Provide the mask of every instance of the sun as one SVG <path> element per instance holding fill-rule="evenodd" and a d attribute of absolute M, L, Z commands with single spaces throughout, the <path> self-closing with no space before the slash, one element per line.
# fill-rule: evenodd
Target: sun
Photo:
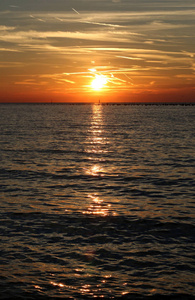
<path fill-rule="evenodd" d="M 98 90 L 97 91 L 102 89 L 103 87 L 107 82 L 107 80 L 105 76 L 101 75 L 96 75 L 95 79 L 92 81 L 91 85 L 94 90 Z"/>

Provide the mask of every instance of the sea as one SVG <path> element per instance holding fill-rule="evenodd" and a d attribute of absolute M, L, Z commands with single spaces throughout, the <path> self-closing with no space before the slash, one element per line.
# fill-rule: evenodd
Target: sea
<path fill-rule="evenodd" d="M 195 299 L 195 218 L 194 209 L 195 195 L 195 105 L 186 105 L 68 104 L 0 104 L 0 111 L 0 299 L 171 299 Z"/>

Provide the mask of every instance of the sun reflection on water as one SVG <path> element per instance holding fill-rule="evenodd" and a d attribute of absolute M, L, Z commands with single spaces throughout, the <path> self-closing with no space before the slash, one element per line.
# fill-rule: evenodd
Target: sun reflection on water
<path fill-rule="evenodd" d="M 91 123 L 90 127 L 88 131 L 87 146 L 86 152 L 89 153 L 98 154 L 102 154 L 107 152 L 107 150 L 105 146 L 106 145 L 108 144 L 108 141 L 106 137 L 105 138 L 105 133 L 103 129 L 104 125 L 102 114 L 102 105 L 100 105 L 94 104 L 92 107 L 92 112 Z"/>
<path fill-rule="evenodd" d="M 94 165 L 90 167 L 91 168 L 86 169 L 86 174 L 94 176 L 103 176 L 104 169 L 97 164 Z"/>
<path fill-rule="evenodd" d="M 61 283 L 57 283 L 52 281 L 49 283 L 53 286 L 60 287 L 60 288 L 65 287 L 65 285 Z"/>
<path fill-rule="evenodd" d="M 97 215 L 100 216 L 108 216 L 110 213 L 111 205 L 107 203 L 105 203 L 103 199 L 100 199 L 95 193 L 94 195 L 90 194 L 89 193 L 88 198 L 90 201 L 89 205 L 86 211 L 83 212 L 83 214 Z"/>
<path fill-rule="evenodd" d="M 109 175 L 105 164 L 106 158 L 105 160 L 105 155 L 108 151 L 109 141 L 105 134 L 103 115 L 102 108 L 103 110 L 103 106 L 95 103 L 92 107 L 91 122 L 90 129 L 89 127 L 88 134 L 86 144 L 86 151 L 89 155 L 88 158 L 89 164 L 86 166 L 85 164 L 84 170 L 85 174 L 91 176 L 90 180 L 101 178 L 101 181 L 104 176 Z M 87 208 L 83 210 L 83 214 L 87 214 L 101 216 L 107 216 L 111 214 L 111 204 L 107 202 L 102 194 L 104 193 L 104 189 L 101 184 L 97 181 L 94 192 L 90 193 L 86 195 L 87 201 Z"/>

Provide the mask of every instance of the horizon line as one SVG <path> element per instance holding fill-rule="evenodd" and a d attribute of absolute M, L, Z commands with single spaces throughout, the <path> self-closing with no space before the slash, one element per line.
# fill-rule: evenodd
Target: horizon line
<path fill-rule="evenodd" d="M 96 102 L 59 102 L 55 101 L 57 102 L 0 102 L 0 105 L 10 104 L 14 104 L 19 105 L 17 104 L 32 105 L 61 105 L 59 104 L 66 105 L 184 105 L 182 106 L 189 105 L 195 105 L 195 101 L 181 102 L 100 102 L 102 103 Z"/>

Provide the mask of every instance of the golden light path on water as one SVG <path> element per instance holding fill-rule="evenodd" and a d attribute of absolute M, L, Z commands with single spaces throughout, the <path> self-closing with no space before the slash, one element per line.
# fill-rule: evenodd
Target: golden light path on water
<path fill-rule="evenodd" d="M 105 133 L 103 130 L 104 125 L 104 121 L 102 115 L 102 105 L 98 104 L 94 104 L 92 107 L 92 113 L 91 124 L 90 128 L 88 132 L 89 133 L 86 152 L 96 155 L 97 153 L 96 162 L 88 168 L 85 169 L 85 174 L 95 177 L 99 177 L 100 178 L 106 176 L 106 171 L 103 165 L 104 164 L 100 164 L 102 160 L 101 154 L 104 154 L 109 150 L 104 146 L 109 144 L 109 140 L 105 137 Z M 110 214 L 111 204 L 105 203 L 98 193 L 89 193 L 88 195 L 89 205 L 86 211 L 82 212 L 85 214 L 98 215 L 102 216 L 106 216 Z"/>
<path fill-rule="evenodd" d="M 89 164 L 86 164 L 83 168 L 83 173 L 93 180 L 95 177 L 100 179 L 108 175 L 108 170 L 105 166 L 105 158 L 102 156 L 107 153 L 109 148 L 110 140 L 105 134 L 103 115 L 103 108 L 101 104 L 94 104 L 92 107 L 91 120 L 86 139 L 85 152 L 87 152 Z M 74 293 L 80 292 L 79 293 L 84 296 L 86 295 L 95 298 L 98 296 L 104 299 L 103 288 L 106 286 L 113 280 L 113 275 L 108 271 L 101 275 L 103 276 L 97 284 L 88 284 L 90 283 L 81 284 L 79 287 L 73 284 L 66 284 L 65 280 L 59 280 L 53 273 L 53 280 L 50 280 L 49 284 L 54 289 L 58 289 L 59 293 L 63 294 L 66 291 Z M 83 214 L 84 215 L 88 215 L 100 217 L 105 217 L 111 214 L 114 215 L 113 208 L 111 210 L 111 205 L 103 195 L 101 194 L 102 190 L 98 191 L 95 188 L 94 192 L 89 190 L 89 191 L 85 196 L 86 202 L 81 209 Z M 85 258 L 87 262 L 79 264 L 76 268 L 76 265 L 73 266 L 74 279 L 79 281 L 84 276 L 85 280 L 90 282 L 91 277 L 96 273 L 97 269 L 92 263 L 97 255 L 98 247 L 94 245 L 88 245 L 83 247 L 82 254 Z M 125 295 L 126 284 L 126 276 L 124 276 L 123 285 L 123 290 L 122 295 Z M 61 267 L 62 275 L 63 273 L 72 272 L 68 268 Z M 38 284 L 33 287 L 40 292 L 42 292 L 42 287 Z M 57 272 L 61 272 L 59 268 Z"/>

